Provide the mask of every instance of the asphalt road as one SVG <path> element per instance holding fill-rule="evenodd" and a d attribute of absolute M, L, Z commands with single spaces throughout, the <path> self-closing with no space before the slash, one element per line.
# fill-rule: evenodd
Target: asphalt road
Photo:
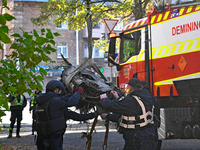
<path fill-rule="evenodd" d="M 1 149 L 6 150 L 35 150 L 37 149 L 35 143 L 34 145 L 34 140 L 35 136 L 31 135 L 31 115 L 28 110 L 27 106 L 23 112 L 23 119 L 22 123 L 21 132 L 20 131 L 21 138 L 16 138 L 15 135 L 16 129 L 14 128 L 13 138 L 9 139 L 6 138 L 8 133 L 9 132 L 5 129 L 4 128 L 2 132 L 0 132 L 0 144 L 4 147 Z M 93 120 L 91 120 L 87 123 L 79 124 L 79 122 L 78 122 L 70 120 L 66 123 L 68 123 L 68 127 L 64 136 L 64 142 L 63 146 L 64 150 L 86 150 L 87 148 L 86 144 L 87 140 L 86 138 L 81 138 L 82 134 L 82 132 L 89 132 L 91 127 L 92 123 Z M 165 140 L 163 141 L 161 150 L 200 150 L 200 140 L 196 139 L 184 140 L 178 139 L 174 139 L 176 140 Z M 117 133 L 115 128 L 115 124 L 110 124 L 110 131 L 108 137 L 107 146 L 107 150 L 122 150 L 124 145 L 124 139 L 123 141 L 122 135 Z M 105 133 L 105 128 L 104 123 L 100 118 L 99 120 L 92 137 L 92 143 L 91 150 L 101 150 L 103 149 L 103 145 Z M 3 125 L 9 126 L 10 121 L 9 120 L 10 116 L 10 112 L 6 112 L 7 116 L 3 117 Z"/>
<path fill-rule="evenodd" d="M 37 149 L 35 143 L 34 145 L 34 140 L 35 136 L 31 135 L 31 124 L 26 124 L 22 123 L 21 133 L 20 131 L 21 138 L 16 138 L 15 135 L 15 128 L 14 131 L 13 138 L 9 139 L 5 138 L 7 137 L 7 131 L 0 132 L 0 143 L 4 148 L 5 149 L 9 150 L 13 148 L 13 150 L 35 150 Z M 82 134 L 82 132 L 89 132 L 91 127 L 92 123 L 88 124 L 87 123 L 79 124 L 75 124 L 72 122 L 68 124 L 68 127 L 64 136 L 64 142 L 63 146 L 64 150 L 86 150 L 87 148 L 86 144 L 87 140 L 86 138 L 81 138 Z M 173 140 L 165 140 L 163 141 L 161 150 L 200 150 L 200 140 L 194 139 L 186 140 L 177 139 Z M 107 150 L 121 150 L 123 149 L 124 141 L 122 137 L 122 135 L 117 133 L 113 124 L 110 125 L 110 130 L 107 143 Z M 91 150 L 103 150 L 103 145 L 105 133 L 105 127 L 100 120 L 100 123 L 98 123 L 92 136 L 92 143 Z"/>

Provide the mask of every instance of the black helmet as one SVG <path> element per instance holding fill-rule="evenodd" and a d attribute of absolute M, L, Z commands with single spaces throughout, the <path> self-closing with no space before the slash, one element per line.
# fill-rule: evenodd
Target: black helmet
<path fill-rule="evenodd" d="M 64 87 L 63 83 L 57 80 L 52 80 L 48 82 L 46 86 L 46 93 L 49 92 L 54 92 L 55 89 L 58 88 L 62 90 L 63 91 L 64 91 Z"/>

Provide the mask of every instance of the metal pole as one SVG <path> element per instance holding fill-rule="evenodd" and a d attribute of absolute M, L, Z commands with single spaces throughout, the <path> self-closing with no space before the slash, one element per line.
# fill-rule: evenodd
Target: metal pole
<path fill-rule="evenodd" d="M 110 73 L 111 73 L 110 76 L 110 82 L 112 82 L 112 66 L 109 68 L 111 68 Z M 111 65 L 112 65 L 112 64 L 111 63 Z"/>
<path fill-rule="evenodd" d="M 79 65 L 79 53 L 78 40 L 78 30 L 76 30 L 76 65 Z M 76 17 L 77 15 L 77 7 L 76 9 Z"/>

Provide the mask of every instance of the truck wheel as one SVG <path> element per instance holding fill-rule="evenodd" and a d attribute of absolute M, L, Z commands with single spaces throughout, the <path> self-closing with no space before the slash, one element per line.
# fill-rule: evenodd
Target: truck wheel
<path fill-rule="evenodd" d="M 158 140 L 158 144 L 157 145 L 156 150 L 160 150 L 162 145 L 162 140 Z"/>

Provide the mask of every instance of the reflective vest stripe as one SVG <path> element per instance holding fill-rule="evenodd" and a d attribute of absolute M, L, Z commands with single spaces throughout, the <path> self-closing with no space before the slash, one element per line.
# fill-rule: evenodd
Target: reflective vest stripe
<path fill-rule="evenodd" d="M 152 108 L 152 112 L 150 111 L 146 112 L 145 107 L 142 101 L 140 100 L 139 99 L 137 96 L 133 96 L 137 101 L 141 107 L 142 109 L 143 115 L 140 116 L 140 119 L 144 119 L 144 122 L 142 123 L 136 124 L 139 125 L 140 125 L 140 127 L 146 126 L 148 123 L 153 124 L 154 123 L 153 118 L 153 109 L 154 105 Z M 148 117 L 150 114 L 151 118 L 152 119 L 147 119 L 147 115 Z"/>
<path fill-rule="evenodd" d="M 34 105 L 34 95 L 32 95 L 31 98 L 31 107 L 35 106 Z"/>
<path fill-rule="evenodd" d="M 131 117 L 122 115 L 121 118 L 127 121 L 135 121 L 135 117 L 133 116 L 129 116 Z"/>
<path fill-rule="evenodd" d="M 143 103 L 137 96 L 133 96 L 137 101 L 141 107 L 142 111 L 142 115 L 138 116 L 140 119 L 144 119 L 144 122 L 140 123 L 132 124 L 126 124 L 122 122 L 123 120 L 130 121 L 136 121 L 135 118 L 135 116 L 127 116 L 121 115 L 121 119 L 120 126 L 125 127 L 123 128 L 135 129 L 135 125 L 140 126 L 138 127 L 143 127 L 147 125 L 148 124 L 152 124 L 154 123 L 153 119 L 153 115 L 154 105 L 152 108 L 152 112 L 150 111 L 146 112 L 145 107 Z M 151 119 L 147 119 L 147 116 L 151 116 Z"/>
<path fill-rule="evenodd" d="M 135 129 L 135 125 L 133 124 L 125 124 L 121 122 L 120 121 L 120 126 L 124 127 L 125 128 L 131 129 Z"/>
<path fill-rule="evenodd" d="M 19 103 L 17 97 L 15 97 L 15 99 L 11 102 L 11 106 L 19 106 L 17 105 L 22 106 L 24 99 L 23 95 L 20 95 L 20 101 Z"/>

